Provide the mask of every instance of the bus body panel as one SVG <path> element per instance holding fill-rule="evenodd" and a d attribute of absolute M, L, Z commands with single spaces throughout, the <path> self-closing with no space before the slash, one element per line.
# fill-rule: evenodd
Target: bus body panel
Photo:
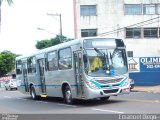
<path fill-rule="evenodd" d="M 49 96 L 62 97 L 62 92 L 58 92 L 61 91 L 62 91 L 62 84 L 68 82 L 69 84 L 72 88 L 72 89 L 76 87 L 75 79 L 74 78 L 74 74 L 73 70 L 63 70 L 59 71 L 52 71 L 46 72 L 45 76 L 46 84 L 46 90 Z"/>

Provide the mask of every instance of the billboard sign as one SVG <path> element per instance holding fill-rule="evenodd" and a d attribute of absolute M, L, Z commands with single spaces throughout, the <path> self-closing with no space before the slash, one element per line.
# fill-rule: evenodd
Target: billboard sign
<path fill-rule="evenodd" d="M 140 64 L 140 71 L 142 72 L 146 72 L 144 71 L 148 72 L 151 71 L 149 72 L 155 71 L 159 71 L 160 73 L 160 57 L 143 57 L 139 58 L 140 62 L 139 60 Z"/>

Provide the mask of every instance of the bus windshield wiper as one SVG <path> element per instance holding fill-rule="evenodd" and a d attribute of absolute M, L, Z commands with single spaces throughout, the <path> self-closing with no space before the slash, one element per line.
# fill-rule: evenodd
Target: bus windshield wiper
<path fill-rule="evenodd" d="M 96 48 L 94 48 L 95 51 L 99 54 L 101 55 L 99 56 L 105 56 L 105 53 L 104 53 Z"/>

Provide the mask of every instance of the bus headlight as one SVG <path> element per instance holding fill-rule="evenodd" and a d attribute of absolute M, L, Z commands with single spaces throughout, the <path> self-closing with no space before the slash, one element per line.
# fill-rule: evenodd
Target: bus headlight
<path fill-rule="evenodd" d="M 100 89 L 93 83 L 88 81 L 86 82 L 89 87 L 93 89 Z"/>
<path fill-rule="evenodd" d="M 130 80 L 126 80 L 123 85 L 124 86 L 128 86 L 130 84 Z"/>

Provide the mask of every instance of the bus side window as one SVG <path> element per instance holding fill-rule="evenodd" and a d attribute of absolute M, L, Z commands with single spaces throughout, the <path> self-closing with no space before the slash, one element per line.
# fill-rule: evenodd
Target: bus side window
<path fill-rule="evenodd" d="M 47 66 L 49 71 L 54 71 L 58 69 L 58 62 L 57 51 L 51 51 L 53 52 L 49 52 L 47 56 Z"/>
<path fill-rule="evenodd" d="M 67 48 L 59 50 L 59 69 L 62 70 L 67 69 L 71 69 L 72 67 L 72 61 L 71 48 Z"/>
<path fill-rule="evenodd" d="M 31 57 L 27 59 L 28 71 L 28 73 L 35 73 L 36 71 L 36 61 L 35 57 Z"/>
<path fill-rule="evenodd" d="M 16 61 L 16 74 L 22 74 L 22 64 L 21 60 L 17 60 L 19 61 Z"/>

